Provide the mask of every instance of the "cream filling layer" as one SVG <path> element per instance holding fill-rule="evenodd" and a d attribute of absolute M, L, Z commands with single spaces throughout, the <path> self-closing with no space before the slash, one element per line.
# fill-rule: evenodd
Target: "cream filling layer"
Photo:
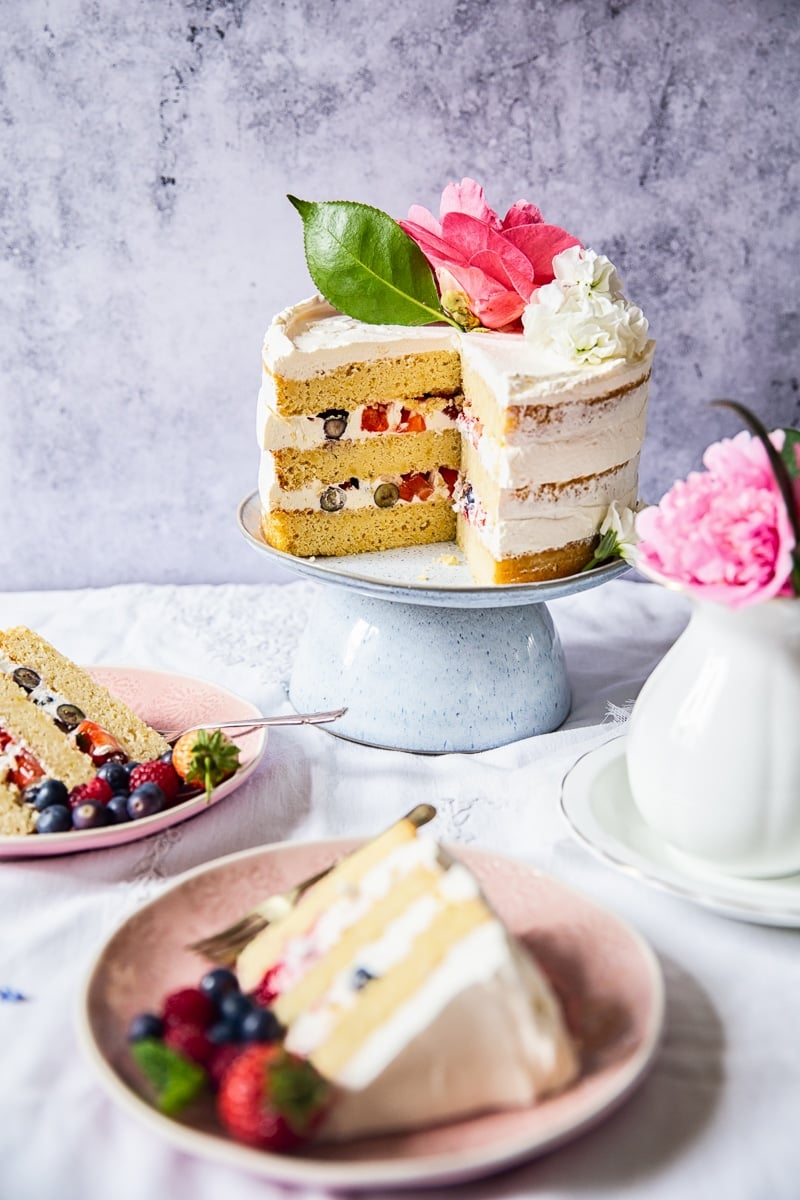
<path fill-rule="evenodd" d="M 58 712 L 58 707 L 71 702 L 61 694 L 50 689 L 41 679 L 39 684 L 28 693 L 29 700 L 55 721 L 59 719 Z M 24 665 L 13 661 L 0 651 L 0 672 L 12 677 L 15 670 Z"/>
<path fill-rule="evenodd" d="M 261 449 L 273 451 L 290 448 L 303 451 L 317 449 L 333 440 L 346 442 L 367 440 L 395 433 L 408 432 L 402 428 L 403 403 L 396 401 L 375 400 L 374 405 L 386 406 L 388 430 L 376 432 L 360 428 L 362 416 L 367 406 L 359 406 L 348 415 L 345 433 L 338 439 L 330 439 L 325 436 L 322 419 L 318 415 L 308 416 L 282 417 L 275 410 L 275 385 L 269 376 L 265 376 L 258 398 L 257 409 L 257 439 Z M 430 410 L 423 414 L 427 431 L 438 433 L 455 428 L 455 419 L 440 410 Z"/>
<path fill-rule="evenodd" d="M 291 490 L 283 489 L 278 482 L 273 458 L 270 452 L 262 452 L 258 484 L 261 503 L 265 511 L 292 511 L 319 510 L 321 495 L 331 487 L 338 487 L 339 483 L 315 479 L 302 488 Z M 393 483 L 398 487 L 402 477 L 387 474 L 373 479 L 359 480 L 359 487 L 352 486 L 343 489 L 344 504 L 337 511 L 354 511 L 376 507 L 374 492 L 380 484 Z M 423 501 L 415 495 L 410 501 L 398 499 L 393 506 L 424 503 L 450 498 L 450 492 L 445 480 L 438 473 L 433 480 L 433 494 Z"/>

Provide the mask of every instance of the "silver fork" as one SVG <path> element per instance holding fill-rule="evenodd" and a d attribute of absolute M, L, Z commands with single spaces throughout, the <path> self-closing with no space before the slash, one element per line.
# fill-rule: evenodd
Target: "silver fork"
<path fill-rule="evenodd" d="M 284 892 L 271 895 L 230 926 L 191 944 L 187 948 L 222 966 L 232 967 L 245 946 L 272 922 L 282 919 L 289 913 L 297 900 L 305 891 L 322 878 L 335 866 L 335 862 L 316 874 Z M 436 814 L 436 810 L 432 805 L 424 803 L 416 806 L 404 817 L 418 829 L 428 823 Z"/>
<path fill-rule="evenodd" d="M 347 707 L 334 710 L 302 714 L 295 713 L 281 716 L 268 716 L 230 721 L 194 724 L 187 727 L 175 729 L 158 729 L 157 731 L 169 742 L 177 741 L 183 734 L 194 731 L 236 729 L 243 735 L 263 727 L 310 724 L 323 724 L 335 721 L 347 713 Z"/>

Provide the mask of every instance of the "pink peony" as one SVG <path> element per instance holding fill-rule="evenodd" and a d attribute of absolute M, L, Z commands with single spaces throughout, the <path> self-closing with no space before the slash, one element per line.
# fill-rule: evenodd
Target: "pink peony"
<path fill-rule="evenodd" d="M 783 594 L 792 594 L 789 579 L 793 565 L 794 536 L 787 511 L 764 448 L 759 439 L 746 432 L 707 447 L 703 460 L 706 472 L 692 472 L 686 480 L 675 483 L 658 505 L 644 510 L 637 515 L 638 558 L 642 567 L 686 588 L 691 594 L 735 608 Z M 783 445 L 783 431 L 778 431 L 769 436 L 778 449 Z"/>
<path fill-rule="evenodd" d="M 492 329 L 517 329 L 522 312 L 535 289 L 554 280 L 552 260 L 560 252 L 581 242 L 561 228 L 546 223 L 537 207 L 523 200 L 516 202 L 502 219 L 487 204 L 483 190 L 474 180 L 466 178 L 459 184 L 451 183 L 443 190 L 439 223 L 426 208 L 416 205 L 410 208 L 407 221 L 398 222 L 406 233 L 417 242 L 434 269 L 442 292 L 459 289 L 465 293 L 470 310 L 485 327 Z"/>

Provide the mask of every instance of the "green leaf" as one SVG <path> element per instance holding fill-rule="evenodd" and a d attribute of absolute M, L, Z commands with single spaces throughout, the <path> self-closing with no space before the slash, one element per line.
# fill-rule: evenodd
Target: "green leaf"
<path fill-rule="evenodd" d="M 347 315 L 370 324 L 391 324 L 414 326 L 440 321 L 457 324 L 442 310 L 431 268 L 419 247 L 388 214 L 371 206 L 347 201 L 308 202 L 289 195 L 289 199 L 303 219 L 306 261 L 312 279 L 319 292 L 335 307 Z"/>
<path fill-rule="evenodd" d="M 793 479 L 800 478 L 800 464 L 798 461 L 798 448 L 800 448 L 800 431 L 793 429 L 785 429 L 785 440 L 781 455 L 789 475 Z"/>
<path fill-rule="evenodd" d="M 620 551 L 617 536 L 613 529 L 608 529 L 602 536 L 597 546 L 591 559 L 582 569 L 582 571 L 588 571 L 606 560 L 620 556 Z"/>
<path fill-rule="evenodd" d="M 204 1089 L 208 1077 L 204 1069 L 164 1044 L 161 1040 L 154 1038 L 145 1038 L 131 1045 L 131 1052 L 140 1069 L 153 1086 L 158 1107 L 165 1115 L 176 1115 Z"/>

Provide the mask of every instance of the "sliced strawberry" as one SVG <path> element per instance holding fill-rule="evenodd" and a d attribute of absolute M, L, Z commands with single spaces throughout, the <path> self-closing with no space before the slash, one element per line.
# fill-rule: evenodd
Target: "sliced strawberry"
<path fill-rule="evenodd" d="M 404 408 L 401 411 L 401 417 L 397 427 L 399 432 L 413 432 L 417 433 L 424 432 L 427 427 L 425 419 L 421 413 Z"/>
<path fill-rule="evenodd" d="M 445 482 L 447 486 L 449 494 L 452 496 L 459 477 L 459 473 L 458 469 L 441 466 L 438 472 Z"/>
<path fill-rule="evenodd" d="M 361 420 L 361 429 L 368 432 L 385 432 L 389 429 L 387 405 L 366 406 L 362 413 Z"/>
<path fill-rule="evenodd" d="M 14 764 L 8 775 L 9 780 L 22 790 L 42 779 L 45 774 L 44 769 L 35 757 L 23 747 L 19 747 L 14 753 Z"/>
<path fill-rule="evenodd" d="M 415 497 L 422 501 L 427 500 L 434 492 L 434 488 L 426 475 L 416 472 L 402 476 L 399 488 L 400 499 L 407 501 L 412 501 Z"/>
<path fill-rule="evenodd" d="M 75 740 L 79 749 L 90 756 L 95 765 L 101 765 L 113 755 L 120 756 L 120 761 L 127 758 L 122 746 L 114 737 L 95 722 L 85 719 L 77 727 L 75 731 Z"/>

